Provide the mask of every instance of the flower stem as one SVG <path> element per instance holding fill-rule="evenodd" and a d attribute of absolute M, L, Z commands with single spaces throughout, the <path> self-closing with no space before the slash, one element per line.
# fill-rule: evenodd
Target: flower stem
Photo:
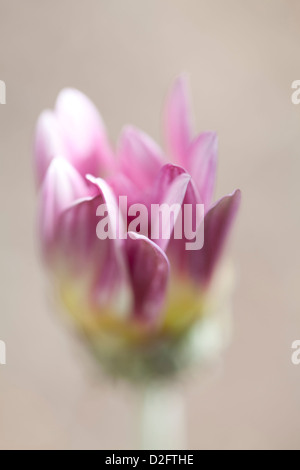
<path fill-rule="evenodd" d="M 159 385 L 154 386 L 152 385 L 143 390 L 141 417 L 141 445 L 143 450 L 177 450 L 186 448 L 185 411 L 184 401 L 182 395 L 175 386 Z"/>

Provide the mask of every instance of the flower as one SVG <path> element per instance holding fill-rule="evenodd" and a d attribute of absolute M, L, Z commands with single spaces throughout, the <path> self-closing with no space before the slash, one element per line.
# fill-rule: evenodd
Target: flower
<path fill-rule="evenodd" d="M 205 132 L 193 137 L 185 77 L 179 77 L 170 92 L 165 108 L 164 123 L 168 157 L 148 135 L 131 126 L 123 128 L 116 152 L 111 149 L 103 122 L 95 107 L 85 95 L 73 89 L 63 90 L 58 97 L 55 111 L 44 111 L 37 122 L 35 145 L 35 166 L 37 183 L 39 187 L 39 229 L 42 252 L 58 297 L 82 334 L 96 357 L 110 373 L 137 380 L 168 376 L 182 369 L 185 365 L 198 358 L 202 359 L 207 352 L 212 332 L 212 326 L 225 304 L 224 290 L 218 282 L 223 250 L 240 202 L 240 190 L 235 191 L 212 204 L 217 165 L 217 135 L 212 132 Z M 139 224 L 134 216 L 141 204 L 147 209 L 162 205 L 197 208 L 204 204 L 204 212 L 199 220 L 187 215 L 170 217 L 166 228 L 170 236 L 166 238 L 158 231 L 160 216 L 139 218 Z M 204 246 L 200 249 L 186 250 L 187 244 L 192 240 L 183 229 L 181 239 L 175 235 L 177 229 L 182 229 L 187 221 L 191 221 L 193 238 L 201 229 L 204 234 Z M 106 224 L 111 236 L 97 236 L 99 227 L 103 231 Z M 126 196 L 131 212 L 119 202 Z M 151 233 L 143 229 L 144 225 L 151 228 Z M 152 236 L 152 229 L 158 233 L 156 237 Z"/>

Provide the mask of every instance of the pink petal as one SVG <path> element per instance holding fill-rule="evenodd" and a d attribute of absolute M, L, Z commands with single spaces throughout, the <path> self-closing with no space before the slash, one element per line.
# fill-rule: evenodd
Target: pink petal
<path fill-rule="evenodd" d="M 137 129 L 131 126 L 127 126 L 122 132 L 119 143 L 119 154 L 120 168 L 124 175 L 128 177 L 136 186 L 138 188 L 144 190 L 152 184 L 154 179 L 157 175 L 163 163 L 163 155 L 159 147 L 148 135 Z"/>
<path fill-rule="evenodd" d="M 59 94 L 56 104 L 55 112 L 60 130 L 64 140 L 65 145 L 68 151 L 66 156 L 78 171 L 84 176 L 88 173 L 95 175 L 104 174 L 109 171 L 113 163 L 112 153 L 108 141 L 105 128 L 101 117 L 93 103 L 80 91 L 73 89 L 65 89 Z"/>
<path fill-rule="evenodd" d="M 158 174 L 153 187 L 153 193 L 152 197 L 155 201 L 160 203 L 164 200 L 166 195 L 169 190 L 171 184 L 180 176 L 187 173 L 181 166 L 175 165 L 171 163 L 168 163 L 161 167 L 159 174 Z"/>
<path fill-rule="evenodd" d="M 105 205 L 107 210 L 104 217 L 108 215 L 115 232 L 118 231 L 120 221 L 116 221 L 117 207 L 114 196 L 110 188 L 104 180 L 87 175 L 87 179 L 91 184 L 93 195 L 76 200 L 61 213 L 55 232 L 54 256 L 50 259 L 52 268 L 57 276 L 62 275 L 62 279 L 71 278 L 73 282 L 78 281 L 79 288 L 84 290 L 85 307 L 95 308 L 95 312 L 110 311 L 118 312 L 123 315 L 131 314 L 132 294 L 128 281 L 127 268 L 123 246 L 123 240 L 106 238 L 102 240 L 98 238 L 97 226 L 103 217 L 99 215 L 98 210 L 101 205 Z M 121 219 L 121 230 L 125 231 Z"/>
<path fill-rule="evenodd" d="M 112 189 L 114 194 L 117 199 L 121 196 L 128 196 L 128 204 L 133 204 L 136 202 L 141 202 L 139 197 L 141 192 L 136 187 L 132 181 L 128 177 L 121 172 L 116 173 L 110 178 L 107 181 L 109 185 Z"/>
<path fill-rule="evenodd" d="M 135 300 L 135 315 L 142 320 L 149 321 L 155 320 L 159 316 L 165 298 L 169 274 L 169 262 L 164 252 L 154 243 L 146 237 L 129 231 L 125 246 L 127 256 L 129 269 L 129 273 Z"/>
<path fill-rule="evenodd" d="M 113 233 L 113 239 L 117 241 L 125 235 L 125 227 L 123 218 L 119 216 L 118 204 L 116 200 L 115 196 L 111 188 L 106 181 L 101 178 L 96 178 L 91 175 L 87 175 L 86 178 L 99 190 L 99 194 L 101 194 L 105 203 L 107 207 L 110 223 Z M 116 242 L 117 246 L 119 244 Z"/>
<path fill-rule="evenodd" d="M 108 214 L 114 238 L 104 240 L 106 243 L 106 266 L 103 270 L 100 266 L 99 273 L 95 287 L 95 295 L 98 296 L 98 302 L 103 303 L 105 300 L 105 292 L 110 296 L 112 292 L 112 288 L 115 290 L 117 297 L 122 296 L 122 291 L 128 299 L 127 271 L 124 254 L 124 248 L 123 243 L 126 236 L 126 227 L 121 213 L 118 209 L 118 205 L 114 194 L 110 186 L 101 178 L 95 178 L 90 175 L 86 175 L 88 180 L 99 189 L 99 193 L 103 199 L 103 203 L 106 204 Z M 119 289 L 119 294 L 117 294 Z"/>
<path fill-rule="evenodd" d="M 56 118 L 53 112 L 47 110 L 42 113 L 39 118 L 36 126 L 35 143 L 35 164 L 36 178 L 39 186 L 42 182 L 53 157 L 65 155 L 66 151 L 62 139 Z"/>
<path fill-rule="evenodd" d="M 103 192 L 99 190 L 97 196 L 89 197 L 78 200 L 62 213 L 59 222 L 56 237 L 56 246 L 60 264 L 63 264 L 65 269 L 73 278 L 82 279 L 87 290 L 87 301 L 92 306 L 98 308 L 104 308 L 110 305 L 117 297 L 123 288 L 128 290 L 125 258 L 118 240 L 107 239 L 101 240 L 97 237 L 96 229 L 100 219 L 97 213 L 97 209 L 102 204 L 106 204 L 109 209 L 109 204 L 103 194 L 107 192 L 105 187 Z"/>
<path fill-rule="evenodd" d="M 168 150 L 173 157 L 174 161 L 186 167 L 187 152 L 192 138 L 192 133 L 191 116 L 188 91 L 187 80 L 185 76 L 180 76 L 175 82 L 167 99 L 165 110 L 164 121 L 166 140 Z"/>
<path fill-rule="evenodd" d="M 171 208 L 172 205 L 177 205 L 182 206 L 188 190 L 192 178 L 186 173 L 184 169 L 178 166 L 170 164 L 166 164 L 161 170 L 154 187 L 154 193 L 153 202 L 160 205 L 165 204 Z M 151 233 L 159 232 L 158 226 L 161 226 L 163 232 L 172 234 L 176 221 L 174 217 L 164 219 L 163 224 L 159 218 L 154 221 L 151 219 Z M 159 247 L 165 251 L 167 249 L 170 239 L 160 238 L 155 241 Z"/>
<path fill-rule="evenodd" d="M 199 135 L 192 143 L 189 152 L 189 159 L 188 168 L 196 184 L 207 211 L 210 206 L 215 185 L 217 164 L 217 159 L 218 141 L 216 133 L 212 132 L 206 132 Z"/>
<path fill-rule="evenodd" d="M 82 271 L 92 262 L 92 268 L 96 264 L 101 264 L 102 252 L 98 250 L 99 245 L 96 233 L 96 228 L 98 220 L 96 216 L 97 207 L 103 202 L 103 197 L 99 195 L 78 199 L 61 213 L 57 226 L 56 245 L 59 245 L 60 257 L 65 259 L 65 262 L 73 272 Z"/>
<path fill-rule="evenodd" d="M 159 240 L 158 245 L 166 251 L 172 263 L 180 269 L 184 269 L 186 262 L 186 244 L 192 241 L 186 238 L 184 228 L 185 224 L 189 224 L 193 231 L 197 230 L 196 222 L 200 223 L 196 217 L 196 204 L 203 204 L 195 183 L 182 167 L 170 164 L 166 164 L 162 169 L 157 180 L 157 183 L 154 188 L 158 188 L 159 197 L 154 201 L 160 203 L 168 202 L 171 206 L 174 203 L 180 204 L 182 208 L 182 214 L 181 231 L 182 237 L 179 239 L 175 238 L 174 233 L 176 230 L 176 224 L 180 224 L 179 217 L 170 229 L 175 229 L 171 236 L 170 240 Z M 186 205 L 192 206 L 192 219 L 190 223 L 185 219 L 190 216 L 185 210 Z M 185 183 L 184 178 L 187 178 Z"/>
<path fill-rule="evenodd" d="M 77 199 L 88 196 L 90 192 L 85 181 L 77 171 L 63 158 L 56 158 L 52 160 L 46 175 L 41 189 L 39 215 L 39 224 L 40 232 L 43 248 L 46 252 L 50 248 L 54 240 L 57 223 L 61 213 Z"/>
<path fill-rule="evenodd" d="M 233 194 L 224 197 L 217 202 L 207 213 L 204 220 L 204 245 L 202 249 L 198 251 L 186 251 L 189 261 L 190 271 L 193 276 L 204 285 L 208 284 L 213 276 L 214 270 L 222 254 L 224 247 L 226 241 L 239 207 L 241 195 L 240 191 L 236 190 Z"/>

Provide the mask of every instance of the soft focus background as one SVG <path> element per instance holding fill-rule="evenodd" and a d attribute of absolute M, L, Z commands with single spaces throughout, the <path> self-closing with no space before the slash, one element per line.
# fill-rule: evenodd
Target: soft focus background
<path fill-rule="evenodd" d="M 224 356 L 224 363 L 202 380 L 196 369 L 179 384 L 187 404 L 189 448 L 300 448 L 300 367 L 291 365 L 291 343 L 300 337 L 299 257 L 300 147 L 300 107 L 291 103 L 291 83 L 300 77 L 300 2 L 296 0 L 97 0 L 75 1 L 0 0 L 0 78 L 7 84 L 7 105 L 0 105 L 0 198 L 1 214 L 0 247 L 1 255 L 0 278 L 1 293 L 0 338 L 7 344 L 7 366 L 0 366 L 0 449 L 79 448 L 127 449 L 138 446 L 137 395 L 121 383 L 111 384 L 96 375 L 76 346 L 76 342 L 53 309 L 38 256 L 35 235 L 36 197 L 32 173 L 32 141 L 36 119 L 43 108 L 53 106 L 57 94 L 65 86 L 77 87 L 93 99 L 102 113 L 114 142 L 124 123 L 134 123 L 161 142 L 160 128 L 162 103 L 172 79 L 185 70 L 190 75 L 197 130 L 218 130 L 220 138 L 220 156 L 217 197 L 240 187 L 243 193 L 242 208 L 235 228 L 231 251 L 237 267 L 237 283 L 234 305 L 235 330 L 233 343 Z"/>

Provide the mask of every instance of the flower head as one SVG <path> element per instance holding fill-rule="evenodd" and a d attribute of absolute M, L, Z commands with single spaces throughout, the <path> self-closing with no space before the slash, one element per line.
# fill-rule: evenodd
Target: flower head
<path fill-rule="evenodd" d="M 203 353 L 207 335 L 203 333 L 210 319 L 214 318 L 213 311 L 220 308 L 215 295 L 215 286 L 224 247 L 239 205 L 240 195 L 239 189 L 212 204 L 217 169 L 217 135 L 210 131 L 193 136 L 185 77 L 180 77 L 174 84 L 166 103 L 164 122 L 167 152 L 163 152 L 155 142 L 143 132 L 131 126 L 124 127 L 115 153 L 111 149 L 102 119 L 89 99 L 76 90 L 63 90 L 58 97 L 55 110 L 42 113 L 37 125 L 35 145 L 35 166 L 39 192 L 39 229 L 42 252 L 60 299 L 99 360 L 111 372 L 135 379 L 164 376 L 176 372 L 197 355 L 196 351 Z M 169 218 L 162 215 L 167 207 Z"/>

